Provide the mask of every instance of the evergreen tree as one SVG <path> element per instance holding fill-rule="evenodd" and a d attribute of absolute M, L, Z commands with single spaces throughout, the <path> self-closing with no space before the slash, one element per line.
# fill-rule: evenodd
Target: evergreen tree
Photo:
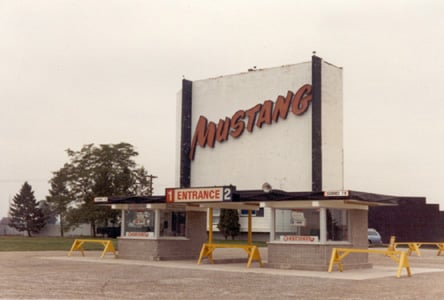
<path fill-rule="evenodd" d="M 32 233 L 37 233 L 44 227 L 46 223 L 46 219 L 42 211 L 39 207 L 39 204 L 36 200 L 31 186 L 25 181 L 19 193 L 14 196 L 13 201 L 10 206 L 9 217 L 9 226 L 14 228 L 20 231 L 26 231 L 30 238 Z"/>
<path fill-rule="evenodd" d="M 239 215 L 237 210 L 233 209 L 221 209 L 219 222 L 217 226 L 220 232 L 224 235 L 225 239 L 227 239 L 229 235 L 230 236 L 232 237 L 232 241 L 240 232 Z"/>

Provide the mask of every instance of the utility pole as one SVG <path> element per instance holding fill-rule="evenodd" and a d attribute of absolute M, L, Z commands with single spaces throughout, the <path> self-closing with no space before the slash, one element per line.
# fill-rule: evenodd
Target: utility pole
<path fill-rule="evenodd" d="M 149 178 L 148 185 L 149 183 L 149 188 L 148 192 L 149 196 L 152 196 L 153 194 L 153 179 L 158 178 L 157 176 L 151 175 L 147 175 L 147 178 Z"/>

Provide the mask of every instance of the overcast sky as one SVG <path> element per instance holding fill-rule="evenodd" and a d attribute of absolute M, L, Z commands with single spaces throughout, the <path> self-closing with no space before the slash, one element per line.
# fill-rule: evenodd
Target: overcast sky
<path fill-rule="evenodd" d="M 444 1 L 434 1 L 344 1 L 246 0 L 202 1 L 62 0 L 0 0 L 0 218 L 7 215 L 9 202 L 26 180 L 33 187 L 37 200 L 43 200 L 48 193 L 50 177 L 68 161 L 65 149 L 79 150 L 82 145 L 127 142 L 133 144 L 140 155 L 135 160 L 158 178 L 154 182 L 155 194 L 162 194 L 165 187 L 174 187 L 176 98 L 183 77 L 193 80 L 243 72 L 252 67 L 265 68 L 311 60 L 312 50 L 325 60 L 344 69 L 344 131 L 345 185 L 346 189 L 405 196 L 426 196 L 428 203 L 444 203 L 444 154 L 444 100 L 440 90 L 444 85 Z"/>

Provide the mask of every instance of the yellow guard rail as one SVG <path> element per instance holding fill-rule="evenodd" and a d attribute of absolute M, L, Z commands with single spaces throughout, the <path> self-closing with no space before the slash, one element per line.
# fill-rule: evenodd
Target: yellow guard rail
<path fill-rule="evenodd" d="M 261 258 L 258 247 L 253 245 L 231 244 L 222 244 L 204 243 L 199 257 L 198 264 L 202 263 L 201 262 L 202 258 L 207 257 L 210 262 L 214 263 L 212 254 L 215 249 L 218 248 L 239 248 L 243 249 L 247 252 L 248 256 L 247 268 L 249 268 L 252 262 L 254 261 L 258 261 L 261 268 L 263 265 L 261 259 Z"/>
<path fill-rule="evenodd" d="M 200 252 L 199 258 L 197 264 L 200 264 L 203 258 L 206 257 L 212 263 L 214 263 L 213 256 L 213 251 L 218 248 L 239 248 L 243 249 L 247 252 L 248 256 L 247 268 L 250 268 L 252 261 L 258 261 L 261 268 L 263 265 L 258 247 L 252 244 L 252 229 L 251 231 L 252 223 L 252 218 L 251 210 L 248 210 L 248 240 L 247 244 L 227 244 L 213 243 L 213 233 L 212 226 L 213 212 L 213 208 L 209 208 L 209 228 L 208 243 L 204 243 Z"/>
<path fill-rule="evenodd" d="M 407 254 L 407 252 L 386 250 L 366 249 L 339 248 L 333 248 L 330 262 L 328 272 L 332 272 L 334 264 L 337 264 L 340 272 L 344 271 L 343 270 L 342 260 L 351 253 L 374 253 L 386 255 L 396 262 L 398 263 L 398 268 L 396 277 L 400 279 L 402 270 L 405 267 L 408 277 L 411 277 L 411 272 Z"/>
<path fill-rule="evenodd" d="M 421 256 L 421 253 L 419 249 L 422 245 L 435 245 L 438 249 L 437 256 L 440 256 L 442 251 L 444 251 L 444 243 L 436 242 L 397 242 L 393 245 L 395 245 L 395 250 L 398 245 L 407 245 L 408 249 L 407 254 L 410 256 L 412 252 L 415 252 L 417 256 Z"/>
<path fill-rule="evenodd" d="M 71 256 L 72 252 L 75 251 L 80 251 L 83 257 L 84 255 L 85 257 L 83 246 L 86 243 L 98 243 L 103 245 L 104 249 L 101 255 L 101 258 L 103 258 L 107 252 L 112 252 L 116 258 L 116 253 L 115 248 L 111 240 L 104 240 L 84 239 L 75 239 L 73 243 L 71 248 L 67 256 Z"/>

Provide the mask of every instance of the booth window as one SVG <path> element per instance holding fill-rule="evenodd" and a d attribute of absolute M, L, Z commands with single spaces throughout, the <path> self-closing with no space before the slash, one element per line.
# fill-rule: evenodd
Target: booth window
<path fill-rule="evenodd" d="M 124 236 L 131 237 L 145 237 L 154 236 L 154 221 L 155 217 L 154 215 L 154 211 L 143 209 L 145 210 L 126 210 L 124 220 L 125 220 L 124 229 Z"/>
<path fill-rule="evenodd" d="M 160 221 L 160 236 L 164 237 L 181 236 L 185 236 L 186 230 L 185 232 L 186 226 L 185 228 L 186 222 L 186 213 L 182 211 L 173 211 L 165 210 L 167 211 L 162 211 Z"/>
<path fill-rule="evenodd" d="M 155 228 L 156 224 L 155 217 L 155 210 L 140 209 L 138 210 L 125 210 L 124 225 L 124 236 L 127 237 L 150 238 L 155 238 Z M 159 210 L 159 237 L 182 237 L 186 236 L 186 211 Z"/>
<path fill-rule="evenodd" d="M 212 224 L 215 225 L 219 224 L 220 216 L 220 209 L 218 208 L 213 208 L 213 217 Z"/>
<path fill-rule="evenodd" d="M 275 209 L 275 231 L 274 238 L 276 241 L 305 243 L 334 242 L 349 241 L 349 224 L 348 211 L 344 209 L 317 208 L 315 209 Z M 321 239 L 321 231 L 323 236 Z"/>
<path fill-rule="evenodd" d="M 327 215 L 326 213 L 327 220 L 326 225 L 327 223 L 327 241 L 348 241 L 348 215 L 347 210 L 339 209 L 327 209 Z"/>
<path fill-rule="evenodd" d="M 288 242 L 303 242 L 301 243 L 310 242 L 319 242 L 320 226 L 320 214 L 319 209 L 275 209 L 275 239 L 279 241 Z"/>

